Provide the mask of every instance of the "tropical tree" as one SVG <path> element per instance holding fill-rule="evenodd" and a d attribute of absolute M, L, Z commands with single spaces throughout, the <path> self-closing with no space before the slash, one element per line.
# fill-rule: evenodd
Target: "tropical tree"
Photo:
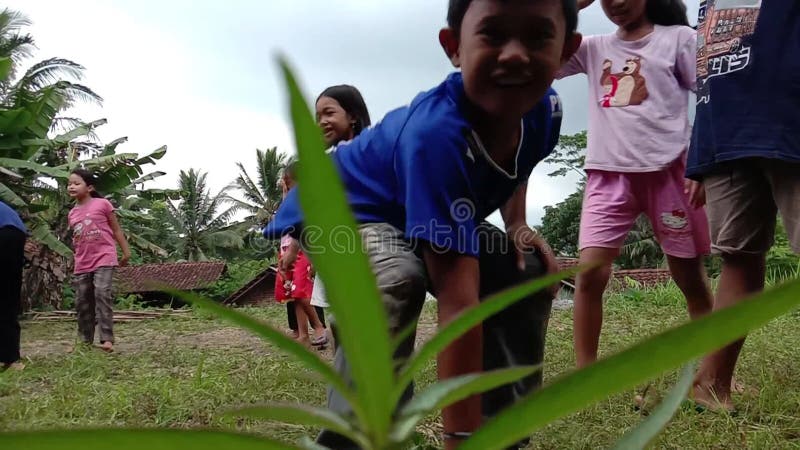
<path fill-rule="evenodd" d="M 242 235 L 229 225 L 238 208 L 236 205 L 230 206 L 232 202 L 226 188 L 214 195 L 211 195 L 206 182 L 207 174 L 191 169 L 180 172 L 178 190 L 180 199 L 177 205 L 167 202 L 169 220 L 174 231 L 179 238 L 177 245 L 177 253 L 181 259 L 193 261 L 203 261 L 216 254 L 220 249 L 241 248 L 243 244 Z"/>
<path fill-rule="evenodd" d="M 255 177 L 251 176 L 240 161 L 236 164 L 239 169 L 239 175 L 230 187 L 238 190 L 244 199 L 233 199 L 234 203 L 249 215 L 243 220 L 257 227 L 263 227 L 271 219 L 282 199 L 282 191 L 278 184 L 281 172 L 287 164 L 287 159 L 285 154 L 279 152 L 276 147 L 265 150 L 256 150 L 256 170 Z"/>
<path fill-rule="evenodd" d="M 100 97 L 88 88 L 77 83 L 83 73 L 83 67 L 68 60 L 56 58 L 36 63 L 23 72 L 20 68 L 32 55 L 34 47 L 33 37 L 21 31 L 31 23 L 25 16 L 5 8 L 0 13 L 0 200 L 13 206 L 19 211 L 32 234 L 25 252 L 29 263 L 24 275 L 23 298 L 26 307 L 45 306 L 60 307 L 62 287 L 69 271 L 72 255 L 66 218 L 72 202 L 64 191 L 70 170 L 82 165 L 99 175 L 98 188 L 113 198 L 117 193 L 122 215 L 126 212 L 125 203 L 131 204 L 142 183 L 162 174 L 157 172 L 144 175 L 142 166 L 152 164 L 165 153 L 164 147 L 141 159 L 136 153 L 117 153 L 116 147 L 126 139 L 118 139 L 107 145 L 100 144 L 93 133 L 96 128 L 106 123 L 105 119 L 87 123 L 58 116 L 78 101 L 101 102 Z M 123 227 L 131 222 L 123 220 Z"/>

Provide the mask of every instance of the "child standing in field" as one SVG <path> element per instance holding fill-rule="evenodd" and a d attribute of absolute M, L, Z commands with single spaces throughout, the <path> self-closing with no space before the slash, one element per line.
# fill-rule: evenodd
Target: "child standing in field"
<path fill-rule="evenodd" d="M 575 0 L 449 0 L 447 27 L 440 31 L 439 41 L 450 62 L 461 71 L 448 76 L 440 85 L 417 96 L 410 105 L 388 113 L 382 121 L 331 152 L 359 227 L 358 232 L 373 269 L 393 337 L 417 321 L 426 295 L 426 280 L 437 299 L 439 324 L 446 324 L 487 296 L 538 275 L 559 270 L 549 246 L 526 224 L 525 205 L 528 179 L 534 167 L 551 153 L 559 137 L 562 112 L 559 96 L 549 87 L 559 67 L 571 57 L 581 41 L 576 33 L 577 11 Z M 440 380 L 496 368 L 540 364 L 553 291 L 527 298 L 463 335 L 438 356 L 438 375 Z M 501 388 L 488 395 L 471 397 L 443 410 L 445 448 L 453 449 L 484 421 L 538 386 L 542 378 L 532 376 Z M 289 192 L 272 222 L 263 230 L 266 237 L 276 239 L 289 232 L 302 239 L 303 216 L 296 189 Z M 317 440 L 331 449 L 358 448 L 354 443 L 327 430 Z M 337 392 L 329 389 L 328 408 L 338 412 L 349 412 L 348 402 Z M 394 352 L 399 364 L 413 352 L 414 336 L 410 336 Z M 500 208 L 506 231 L 487 225 L 485 217 Z M 348 365 L 341 347 L 335 351 L 335 367 L 347 378 Z"/>
<path fill-rule="evenodd" d="M 574 313 L 574 339 L 578 367 L 586 366 L 596 360 L 603 313 L 602 298 L 611 274 L 612 263 L 639 214 L 646 214 L 665 255 L 674 280 L 686 298 L 690 316 L 695 319 L 711 309 L 712 300 L 703 265 L 703 258 L 710 250 L 708 223 L 703 208 L 692 206 L 684 177 L 690 132 L 688 117 L 689 93 L 696 88 L 696 33 L 688 24 L 685 5 L 679 0 L 601 0 L 606 16 L 619 28 L 612 34 L 586 37 L 577 52 L 559 73 L 559 78 L 585 72 L 590 82 L 590 109 L 587 153 L 585 167 L 588 176 L 583 204 L 580 231 L 580 262 L 601 264 L 577 276 Z M 584 9 L 594 0 L 581 0 L 578 5 Z"/>
<path fill-rule="evenodd" d="M 101 349 L 108 352 L 113 351 L 114 336 L 113 331 L 113 302 L 112 283 L 114 267 L 126 265 L 130 257 L 130 251 L 124 234 L 119 224 L 112 205 L 95 190 L 96 178 L 90 171 L 79 169 L 72 172 L 68 180 L 68 194 L 77 202 L 69 214 L 69 225 L 73 232 L 75 301 L 77 310 L 79 338 L 86 344 L 90 345 L 94 343 L 95 327 L 99 325 Z M 122 251 L 122 258 L 118 260 L 115 241 Z"/>
<path fill-rule="evenodd" d="M 298 241 L 287 234 L 281 238 L 278 265 L 278 273 L 276 279 L 276 300 L 280 302 L 287 302 L 287 311 L 290 327 L 295 334 L 297 340 L 306 344 L 324 348 L 328 342 L 327 332 L 324 321 L 324 309 L 311 306 L 311 301 L 313 286 L 313 275 L 310 261 L 307 256 L 300 248 Z M 295 183 L 294 179 L 293 164 L 285 168 L 281 179 L 284 192 L 284 196 Z M 315 332 L 315 336 L 311 338 L 308 333 L 309 323 Z"/>
<path fill-rule="evenodd" d="M 349 85 L 338 85 L 326 88 L 318 97 L 315 105 L 317 122 L 323 133 L 323 137 L 327 145 L 332 148 L 343 142 L 350 141 L 371 125 L 368 109 L 362 96 L 358 89 Z M 328 308 L 328 303 L 325 294 L 324 284 L 318 275 L 314 277 L 314 282 L 311 303 L 316 308 Z M 332 327 L 333 320 L 329 319 Z"/>
<path fill-rule="evenodd" d="M 778 213 L 784 224 L 791 248 L 800 254 L 800 76 L 800 3 L 796 0 L 709 0 L 700 2 L 697 58 L 698 82 L 697 111 L 686 175 L 703 183 L 696 196 L 706 200 L 712 239 L 712 252 L 721 256 L 723 261 L 714 306 L 715 311 L 730 307 L 763 290 L 765 284 L 766 256 L 773 243 Z M 734 410 L 731 389 L 734 370 L 745 339 L 741 339 L 707 356 L 700 365 L 692 396 L 700 406 L 715 409 Z"/>

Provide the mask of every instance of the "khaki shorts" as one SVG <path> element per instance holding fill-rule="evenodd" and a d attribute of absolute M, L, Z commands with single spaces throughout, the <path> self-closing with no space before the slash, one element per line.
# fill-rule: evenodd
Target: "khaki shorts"
<path fill-rule="evenodd" d="M 707 203 L 707 213 L 710 227 L 713 254 L 766 254 L 773 245 L 777 214 L 781 215 L 793 252 L 800 253 L 800 164 L 776 160 L 758 159 L 747 159 L 734 162 L 728 165 L 725 170 L 705 177 L 704 181 Z"/>

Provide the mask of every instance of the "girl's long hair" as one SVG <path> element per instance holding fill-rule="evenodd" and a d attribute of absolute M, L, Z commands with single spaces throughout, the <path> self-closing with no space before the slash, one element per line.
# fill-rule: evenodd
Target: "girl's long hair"
<path fill-rule="evenodd" d="M 690 26 L 687 16 L 687 9 L 685 3 L 681 0 L 647 0 L 645 14 L 650 22 L 657 25 L 668 26 L 679 25 Z"/>
<path fill-rule="evenodd" d="M 88 170 L 79 168 L 72 171 L 71 174 L 75 174 L 82 178 L 87 186 L 95 187 L 97 182 L 97 177 L 93 173 Z M 105 198 L 95 189 L 90 191 L 90 196 L 93 198 Z"/>

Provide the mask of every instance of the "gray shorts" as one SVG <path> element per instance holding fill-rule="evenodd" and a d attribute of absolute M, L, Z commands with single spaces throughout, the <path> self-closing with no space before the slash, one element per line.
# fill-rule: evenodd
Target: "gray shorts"
<path fill-rule="evenodd" d="M 747 159 L 729 163 L 725 170 L 705 177 L 703 183 L 705 188 L 707 201 L 707 212 L 711 234 L 713 253 L 726 255 L 737 254 L 766 254 L 773 245 L 777 217 L 780 213 L 791 247 L 796 253 L 800 253 L 800 164 L 776 160 L 760 159 Z"/>

